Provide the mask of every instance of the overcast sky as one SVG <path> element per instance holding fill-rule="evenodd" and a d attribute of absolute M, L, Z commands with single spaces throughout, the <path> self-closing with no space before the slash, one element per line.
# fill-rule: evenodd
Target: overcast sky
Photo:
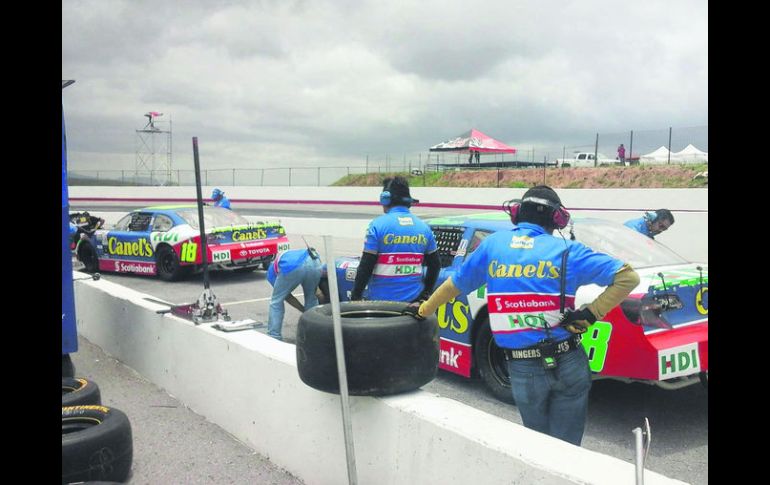
<path fill-rule="evenodd" d="M 609 146 L 633 129 L 641 141 L 645 130 L 657 130 L 652 149 L 667 143 L 668 127 L 705 127 L 708 123 L 707 0 L 575 1 L 463 0 L 300 0 L 226 1 L 64 0 L 62 6 L 62 78 L 77 81 L 62 92 L 70 170 L 134 169 L 139 140 L 135 130 L 145 127 L 149 110 L 163 113 L 155 125 L 164 129 L 172 121 L 174 169 L 193 169 L 191 137 L 198 136 L 202 168 L 256 168 L 292 166 L 362 165 L 366 159 L 424 159 L 429 147 L 475 128 L 521 150 L 537 147 L 538 157 L 565 144 L 592 144 L 598 131 Z"/>

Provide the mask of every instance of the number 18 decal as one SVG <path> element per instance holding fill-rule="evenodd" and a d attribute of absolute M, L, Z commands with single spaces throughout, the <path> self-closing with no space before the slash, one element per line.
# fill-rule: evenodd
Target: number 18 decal
<path fill-rule="evenodd" d="M 612 325 L 608 322 L 598 321 L 589 327 L 588 331 L 584 333 L 581 342 L 588 356 L 590 368 L 592 372 L 599 372 L 603 369 L 607 355 L 609 342 L 612 330 Z"/>

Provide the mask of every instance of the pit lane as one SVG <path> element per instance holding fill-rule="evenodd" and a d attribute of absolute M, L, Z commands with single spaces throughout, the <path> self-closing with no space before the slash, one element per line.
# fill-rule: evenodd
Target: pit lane
<path fill-rule="evenodd" d="M 699 384 L 672 392 L 641 384 L 624 384 L 616 381 L 600 380 L 594 382 L 590 398 L 586 431 L 582 447 L 633 463 L 634 451 L 632 429 L 641 426 L 646 416 L 650 421 L 653 439 L 646 468 L 694 484 L 708 484 L 708 393 Z M 271 290 L 265 272 L 260 270 L 249 273 L 210 272 L 210 287 L 223 306 L 234 319 L 250 318 L 266 323 Z M 480 380 L 469 380 L 440 370 L 436 379 L 422 389 L 460 402 L 521 425 L 521 420 L 516 407 L 498 401 L 487 392 Z M 147 294 L 151 298 L 176 304 L 193 303 L 203 290 L 203 276 L 199 274 L 178 282 L 168 283 L 149 277 L 103 273 L 102 278 Z M 360 254 L 363 242 L 363 233 L 361 238 L 333 238 L 333 257 Z M 284 339 L 293 344 L 300 313 L 287 304 L 283 332 Z M 367 220 L 380 213 L 376 208 L 363 207 L 347 211 L 348 218 Z M 278 214 L 268 209 L 257 211 L 262 216 L 308 216 L 308 210 L 286 211 L 285 206 L 279 209 L 287 214 Z M 320 251 L 323 261 L 327 260 L 322 238 L 307 234 L 304 239 Z M 301 236 L 289 234 L 292 247 L 300 247 L 305 244 Z M 124 212 L 102 214 L 108 223 L 115 222 Z M 239 212 L 250 217 L 249 209 Z M 438 209 L 430 217 L 440 216 Z M 300 288 L 295 294 L 302 300 Z M 266 327 L 255 330 L 265 333 Z M 327 217 L 331 212 L 320 210 L 324 213 Z"/>

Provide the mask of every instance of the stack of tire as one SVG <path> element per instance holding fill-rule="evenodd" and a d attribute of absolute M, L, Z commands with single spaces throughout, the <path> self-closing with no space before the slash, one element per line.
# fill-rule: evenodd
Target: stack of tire
<path fill-rule="evenodd" d="M 435 315 L 420 321 L 403 314 L 404 302 L 381 301 L 340 302 L 341 323 L 348 389 L 348 394 L 356 396 L 383 396 L 415 390 L 434 379 L 438 371 L 439 355 L 439 338 L 437 321 Z M 317 306 L 302 313 L 298 324 L 296 348 L 297 364 L 300 379 L 309 386 L 325 392 L 339 394 L 339 382 L 336 358 L 331 304 Z"/>
<path fill-rule="evenodd" d="M 100 481 L 125 482 L 128 478 L 132 464 L 133 448 L 131 426 L 126 414 L 118 409 L 102 405 L 99 388 L 94 381 L 80 377 L 62 377 L 62 484 L 77 482 Z"/>

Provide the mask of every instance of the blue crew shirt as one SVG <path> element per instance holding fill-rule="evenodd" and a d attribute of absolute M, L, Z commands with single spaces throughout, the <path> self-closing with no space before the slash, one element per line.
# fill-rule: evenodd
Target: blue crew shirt
<path fill-rule="evenodd" d="M 220 207 L 228 209 L 231 209 L 230 202 L 228 198 L 224 196 L 222 196 L 219 200 L 215 201 L 214 206 Z"/>
<path fill-rule="evenodd" d="M 647 226 L 647 218 L 643 216 L 639 218 L 629 220 L 624 223 L 624 225 L 630 228 L 635 230 L 640 233 L 653 239 L 655 238 L 651 235 Z"/>
<path fill-rule="evenodd" d="M 269 266 L 267 274 L 267 280 L 273 287 L 278 274 L 287 274 L 301 266 L 310 255 L 307 249 L 303 248 L 304 249 L 295 249 L 286 251 L 276 256 L 274 260 Z"/>
<path fill-rule="evenodd" d="M 372 300 L 414 301 L 423 290 L 423 265 L 425 255 L 436 251 L 437 247 L 432 231 L 422 220 L 410 213 L 409 208 L 402 206 L 393 206 L 388 212 L 370 222 L 366 232 L 364 250 L 371 253 L 377 253 L 377 261 L 368 284 L 368 298 Z"/>
<path fill-rule="evenodd" d="M 546 337 L 546 325 L 550 327 L 549 332 L 554 340 L 561 341 L 572 335 L 567 330 L 560 327 L 560 277 L 563 252 L 568 251 L 565 293 L 565 309 L 574 308 L 577 287 L 589 284 L 608 286 L 614 281 L 614 275 L 625 263 L 606 254 L 596 252 L 579 242 L 566 240 L 547 234 L 541 226 L 525 222 L 519 224 L 511 230 L 497 232 L 488 236 L 462 265 L 451 280 L 463 295 L 471 293 L 486 283 L 490 325 L 497 345 L 504 348 L 519 349 L 531 347 Z"/>

